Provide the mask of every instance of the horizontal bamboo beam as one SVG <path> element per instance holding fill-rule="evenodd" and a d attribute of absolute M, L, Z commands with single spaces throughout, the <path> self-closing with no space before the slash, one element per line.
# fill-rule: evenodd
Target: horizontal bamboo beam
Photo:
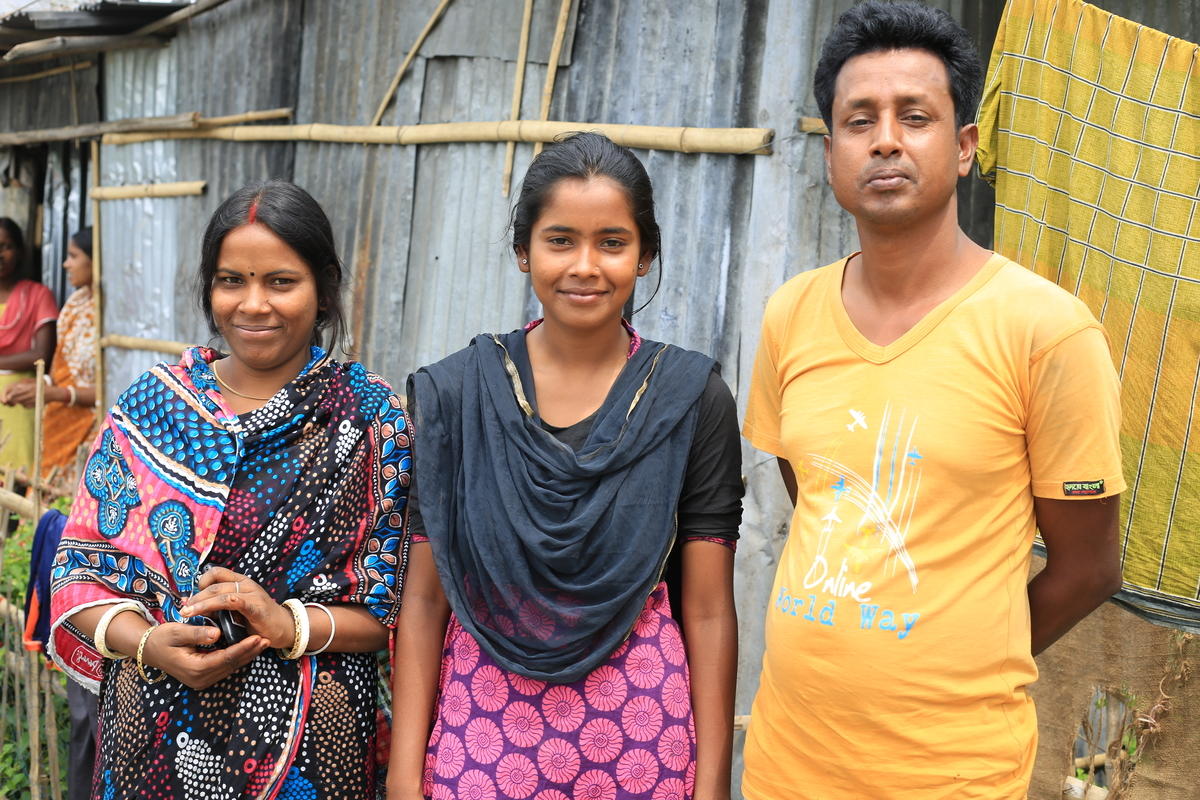
<path fill-rule="evenodd" d="M 110 36 L 57 36 L 35 41 L 21 43 L 11 48 L 3 57 L 3 62 L 12 64 L 37 62 L 67 55 L 140 48 L 161 47 L 166 45 L 167 39 L 150 36 L 108 35 Z"/>
<path fill-rule="evenodd" d="M 92 138 L 111 133 L 135 131 L 143 132 L 223 127 L 240 123 L 290 118 L 293 108 L 278 108 L 246 112 L 233 115 L 213 117 L 202 117 L 199 112 L 189 112 L 170 116 L 120 119 L 59 128 L 0 133 L 0 145 L 21 145 L 84 138 Z"/>
<path fill-rule="evenodd" d="M 602 132 L 615 142 L 628 147 L 694 153 L 718 153 L 752 155 L 770 155 L 775 131 L 764 128 L 724 128 L 668 127 L 555 121 L 506 120 L 502 121 L 439 123 L 399 126 L 351 126 L 319 124 L 226 127 L 205 129 L 104 134 L 103 144 L 116 145 L 167 139 L 215 139 L 231 141 L 314 141 L 371 144 L 389 144 L 410 145 L 476 142 L 551 142 L 564 134 L 581 131 Z"/>
<path fill-rule="evenodd" d="M 115 334 L 110 334 L 102 336 L 100 342 L 102 347 L 110 347 L 133 350 L 156 352 L 162 352 L 180 354 L 193 345 L 176 341 L 146 338 Z"/>
<path fill-rule="evenodd" d="M 194 129 L 199 125 L 200 116 L 198 112 L 192 112 L 162 117 L 131 118 L 56 128 L 4 133 L 0 133 L 0 145 L 18 145 L 86 138 L 124 131 L 162 131 L 184 129 Z"/>
<path fill-rule="evenodd" d="M 201 195 L 204 191 L 206 186 L 206 181 L 170 182 L 151 184 L 112 186 L 97 186 L 90 191 L 91 199 L 104 200 L 131 199 L 149 197 L 171 197 Z"/>
<path fill-rule="evenodd" d="M 5 509 L 27 519 L 35 519 L 35 509 L 32 501 L 21 495 L 17 494 L 6 488 L 0 487 L 0 507 Z"/>
<path fill-rule="evenodd" d="M 198 127 L 218 127 L 259 121 L 291 118 L 293 113 L 293 107 L 281 108 L 247 112 L 232 115 L 213 117 L 203 117 L 198 120 Z"/>
<path fill-rule="evenodd" d="M 0 85 L 31 81 L 70 72 L 88 69 L 96 65 L 90 61 L 85 61 L 77 63 L 65 65 L 33 73 L 15 76 L 0 78 Z"/>

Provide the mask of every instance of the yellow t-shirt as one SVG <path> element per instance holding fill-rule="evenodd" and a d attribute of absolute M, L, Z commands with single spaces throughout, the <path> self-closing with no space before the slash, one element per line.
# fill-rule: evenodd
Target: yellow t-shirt
<path fill-rule="evenodd" d="M 796 276 L 773 295 L 766 309 L 743 433 L 754 446 L 788 461 L 797 475 L 798 498 L 767 610 L 765 657 L 745 748 L 744 795 L 751 800 L 911 800 L 1024 799 L 1036 749 L 1036 717 L 1025 687 L 1038 676 L 1031 650 L 1026 585 L 1035 526 L 1032 498 L 1103 497 L 1125 489 L 1120 469 L 1118 384 L 1104 332 L 1081 300 L 998 254 L 966 285 L 895 342 L 878 347 L 860 334 L 844 311 L 840 290 L 845 261 Z"/>

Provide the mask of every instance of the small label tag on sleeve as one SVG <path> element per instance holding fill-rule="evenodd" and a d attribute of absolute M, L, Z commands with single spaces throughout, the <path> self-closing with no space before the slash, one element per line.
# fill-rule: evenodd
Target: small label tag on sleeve
<path fill-rule="evenodd" d="M 1063 483 L 1063 491 L 1065 496 L 1093 496 L 1103 494 L 1105 481 L 1103 479 L 1092 481 L 1076 481 Z"/>

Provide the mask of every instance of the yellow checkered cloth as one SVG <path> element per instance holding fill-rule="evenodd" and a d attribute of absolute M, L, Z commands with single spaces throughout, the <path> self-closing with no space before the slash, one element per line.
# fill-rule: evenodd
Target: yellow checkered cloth
<path fill-rule="evenodd" d="M 1125 584 L 1118 600 L 1155 621 L 1200 632 L 1200 203 L 1200 47 L 1075 0 L 1009 0 L 997 36 L 979 115 L 980 141 L 977 159 L 981 171 L 996 187 L 995 248 L 1084 299 L 1107 329 L 1122 382 L 1122 454 L 1129 488 L 1122 498 L 1121 541 Z"/>

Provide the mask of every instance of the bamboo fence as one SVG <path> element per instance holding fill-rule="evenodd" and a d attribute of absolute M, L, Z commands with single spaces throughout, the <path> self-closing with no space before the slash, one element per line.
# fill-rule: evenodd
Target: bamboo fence
<path fill-rule="evenodd" d="M 15 710 L 24 708 L 25 714 L 14 713 L 14 736 L 8 737 L 7 715 L 0 714 L 0 742 L 28 742 L 29 780 L 28 797 L 37 800 L 47 797 L 62 800 L 62 773 L 58 750 L 58 718 L 55 701 L 66 693 L 53 676 L 41 653 L 24 649 L 25 616 L 22 606 L 13 599 L 0 596 L 0 707 Z M 30 496 L 26 497 L 12 491 L 15 470 L 8 469 L 0 493 L 0 567 L 2 567 L 10 520 L 13 514 L 36 525 L 41 516 L 43 487 L 41 478 L 42 418 L 45 400 L 44 361 L 40 359 L 35 364 L 34 464 L 29 480 Z"/>

